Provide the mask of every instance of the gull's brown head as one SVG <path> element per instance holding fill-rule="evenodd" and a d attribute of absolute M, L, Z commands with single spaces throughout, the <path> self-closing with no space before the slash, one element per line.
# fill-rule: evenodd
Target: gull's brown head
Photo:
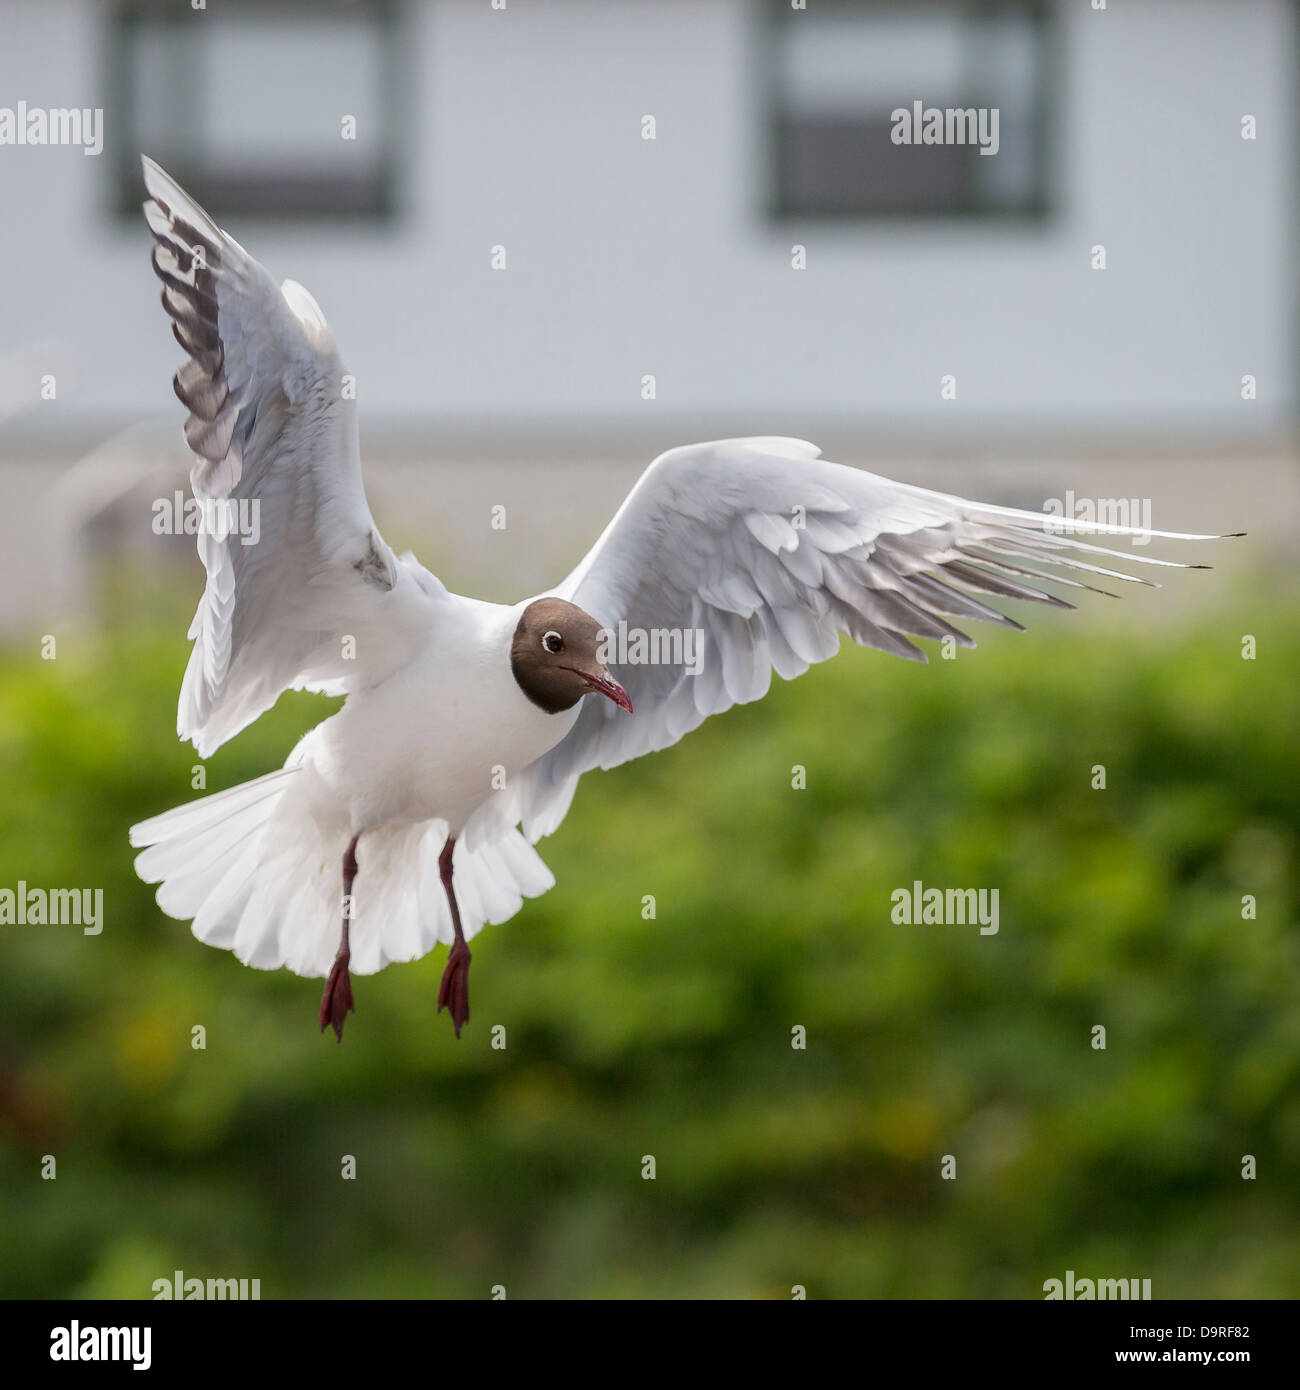
<path fill-rule="evenodd" d="M 625 689 L 613 679 L 599 657 L 602 630 L 594 618 L 572 603 L 554 597 L 535 600 L 523 610 L 511 643 L 511 664 L 514 677 L 527 698 L 548 713 L 559 713 L 571 708 L 586 694 L 595 690 L 631 714 L 633 707 Z"/>

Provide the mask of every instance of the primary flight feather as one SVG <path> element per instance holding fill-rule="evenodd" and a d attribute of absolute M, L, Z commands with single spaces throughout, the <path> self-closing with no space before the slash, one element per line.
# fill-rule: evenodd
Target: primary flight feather
<path fill-rule="evenodd" d="M 328 324 L 309 292 L 291 280 L 280 285 L 156 164 L 145 158 L 146 213 L 164 305 L 187 359 L 174 378 L 193 454 L 192 491 L 213 523 L 222 509 L 255 503 L 260 511 L 256 545 L 218 523 L 203 526 L 197 542 L 208 579 L 189 634 L 194 644 L 180 694 L 177 732 L 205 757 L 257 718 L 288 688 L 346 695 L 344 706 L 302 739 L 281 770 L 142 822 L 130 831 L 140 877 L 159 884 L 158 905 L 249 965 L 327 977 L 318 1022 L 340 1036 L 353 1003 L 351 977 L 424 956 L 441 941 L 451 947 L 438 996 L 459 1033 L 468 1018 L 469 939 L 487 922 L 502 922 L 555 882 L 532 845 L 561 824 L 581 775 L 671 745 L 709 716 L 766 694 L 773 670 L 788 680 L 837 652 L 841 633 L 860 644 L 924 662 L 913 636 L 974 644 L 958 624 L 976 620 L 1019 628 L 993 602 L 1021 598 L 1070 608 L 1042 582 L 1090 591 L 1096 579 L 1133 580 L 1108 563 L 1118 553 L 1079 539 L 1097 533 L 1205 540 L 1214 538 L 1101 525 L 965 501 L 822 460 L 813 444 L 786 438 L 737 439 L 675 448 L 653 461 L 586 557 L 553 591 L 507 606 L 452 594 L 411 556 L 397 557 L 378 533 L 363 491 L 355 404 Z M 693 633 L 696 659 L 618 663 L 613 633 Z M 1142 564 L 1174 563 L 1125 553 Z"/>

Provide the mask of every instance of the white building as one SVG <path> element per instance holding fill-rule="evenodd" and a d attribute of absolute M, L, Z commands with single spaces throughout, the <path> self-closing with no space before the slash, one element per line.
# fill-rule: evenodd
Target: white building
<path fill-rule="evenodd" d="M 513 584 L 556 555 L 567 558 L 637 464 L 670 443 L 731 433 L 798 433 L 872 467 L 920 453 L 908 476 L 972 488 L 952 471 L 996 458 L 1150 454 L 1188 460 L 1198 491 L 1179 514 L 1176 493 L 1155 525 L 1202 524 L 1242 486 L 1285 489 L 1271 520 L 1298 514 L 1290 452 L 1296 416 L 1297 13 L 1285 0 L 1136 0 L 984 6 L 728 0 L 438 0 L 405 4 L 258 5 L 7 0 L 0 54 L 0 106 L 103 108 L 104 150 L 0 144 L 0 624 L 19 619 L 22 574 L 52 537 L 35 518 L 56 475 L 124 427 L 145 424 L 115 455 L 156 448 L 178 465 L 180 412 L 167 383 L 180 358 L 157 300 L 134 177 L 142 148 L 178 175 L 276 275 L 302 280 L 322 304 L 356 380 L 380 513 L 455 550 L 459 515 L 510 493 L 539 528 Z M 999 150 L 895 145 L 890 112 L 914 104 L 998 111 Z M 1037 501 L 1062 478 L 1080 491 L 1080 464 L 999 487 Z M 560 507 L 553 472 L 490 463 L 574 458 Z"/>

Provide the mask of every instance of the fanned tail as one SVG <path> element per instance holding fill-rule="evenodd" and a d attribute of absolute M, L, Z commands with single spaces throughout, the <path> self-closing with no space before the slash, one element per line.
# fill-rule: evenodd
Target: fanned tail
<path fill-rule="evenodd" d="M 341 863 L 351 832 L 343 816 L 330 813 L 311 792 L 312 774 L 309 768 L 292 767 L 176 808 L 132 827 L 130 843 L 143 849 L 135 864 L 144 881 L 159 884 L 157 903 L 170 917 L 192 919 L 194 936 L 212 946 L 232 951 L 244 964 L 263 969 L 285 967 L 302 976 L 327 976 L 338 946 L 341 922 Z M 358 872 L 354 886 L 350 937 L 352 973 L 373 974 L 392 962 L 417 960 L 453 938 L 450 914 L 438 872 L 438 857 L 448 833 L 444 822 L 428 821 L 406 826 L 382 827 L 363 833 L 357 846 Z M 555 884 L 549 869 L 518 829 L 508 828 L 485 842 L 456 846 L 454 880 L 465 936 L 471 939 L 485 924 L 503 922 L 519 911 L 525 897 L 539 896 Z"/>

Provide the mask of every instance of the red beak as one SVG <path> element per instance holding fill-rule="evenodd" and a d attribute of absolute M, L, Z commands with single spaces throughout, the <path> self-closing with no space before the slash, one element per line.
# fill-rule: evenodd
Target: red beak
<path fill-rule="evenodd" d="M 623 686 L 606 673 L 602 676 L 594 676 L 586 672 L 580 672 L 590 689 L 604 695 L 629 714 L 633 713 L 633 707 L 629 697 Z"/>

